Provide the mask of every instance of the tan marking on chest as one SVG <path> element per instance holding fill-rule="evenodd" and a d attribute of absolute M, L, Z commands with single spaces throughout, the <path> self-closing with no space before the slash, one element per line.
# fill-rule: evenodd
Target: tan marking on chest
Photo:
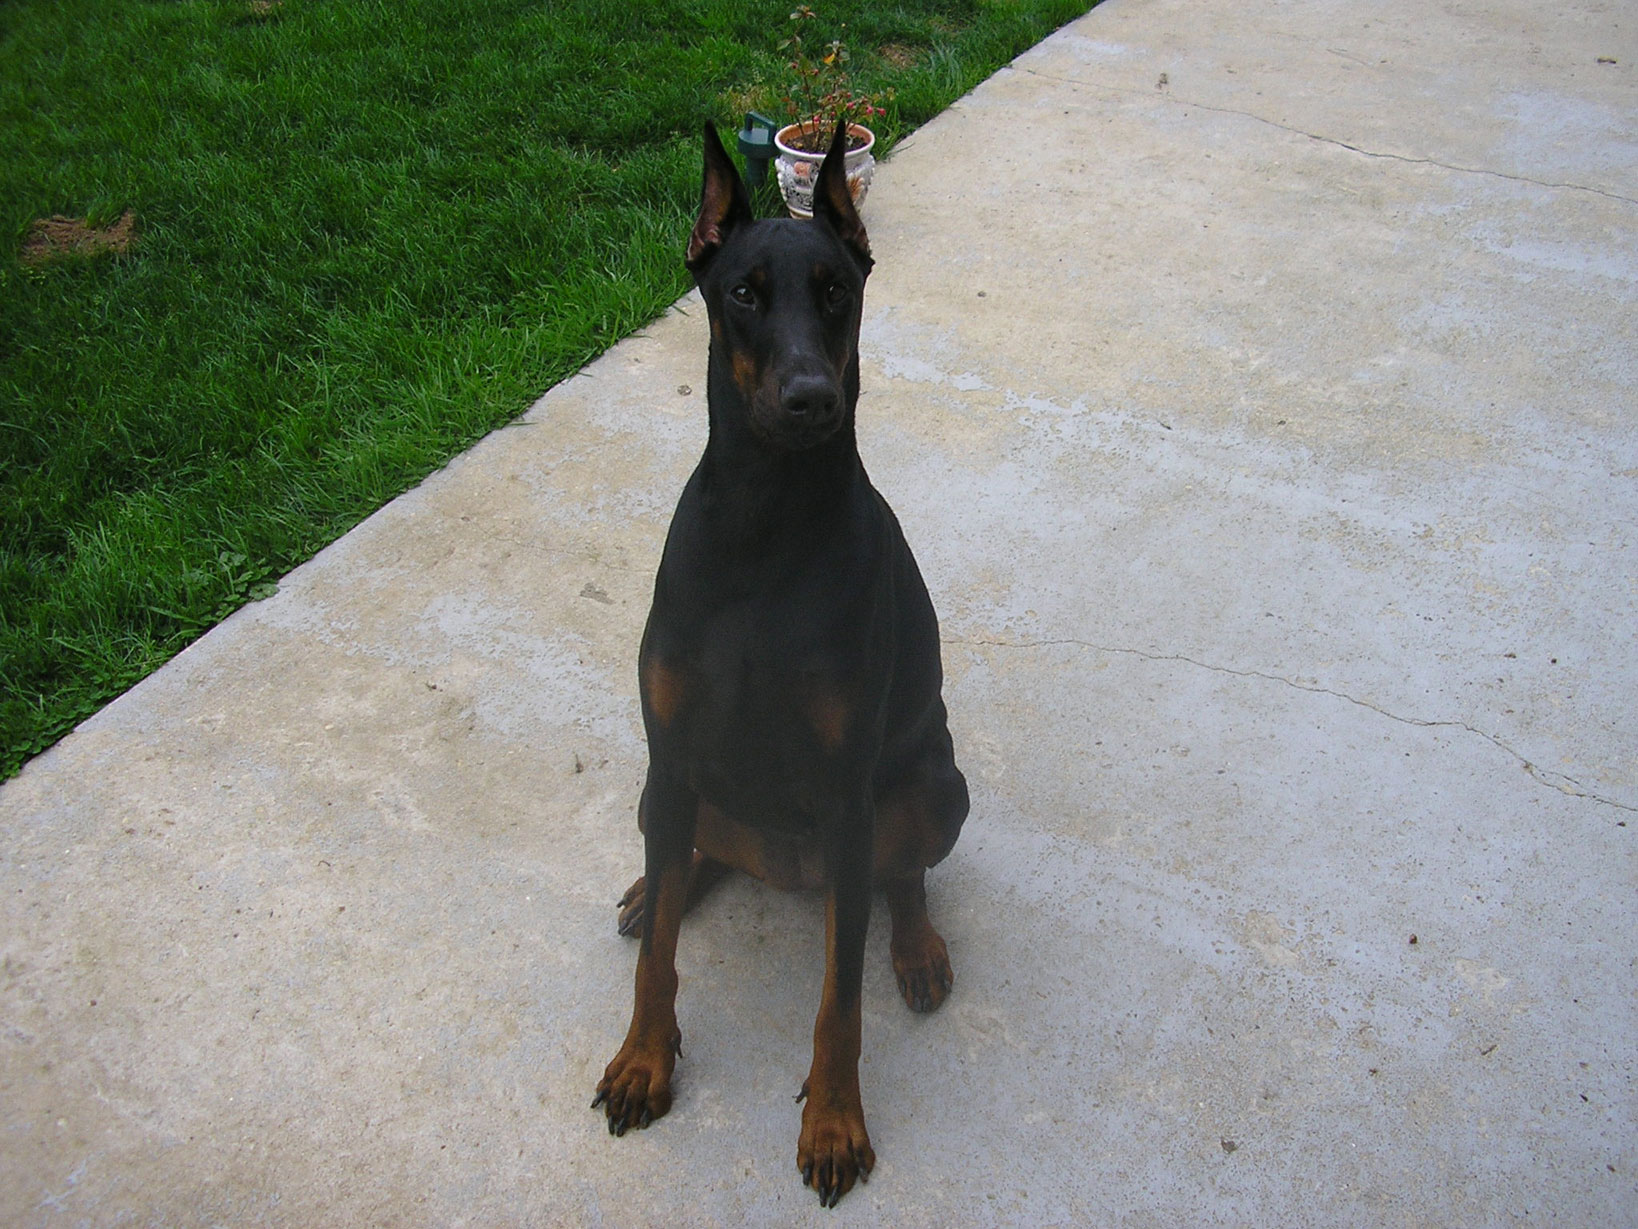
<path fill-rule="evenodd" d="M 842 697 L 832 692 L 820 692 L 811 698 L 806 705 L 806 715 L 824 749 L 833 752 L 839 750 L 845 741 L 851 716 L 850 710 Z"/>
<path fill-rule="evenodd" d="M 662 726 L 669 727 L 682 704 L 685 694 L 685 679 L 681 671 L 672 668 L 657 659 L 650 659 L 643 667 L 641 682 L 644 698 L 650 710 Z"/>

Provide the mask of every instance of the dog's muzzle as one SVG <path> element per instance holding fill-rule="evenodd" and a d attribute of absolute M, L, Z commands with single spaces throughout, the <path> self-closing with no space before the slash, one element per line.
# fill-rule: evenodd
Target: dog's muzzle
<path fill-rule="evenodd" d="M 776 423 L 768 423 L 779 442 L 794 448 L 808 447 L 823 441 L 835 432 L 843 418 L 843 393 L 835 380 L 825 375 L 814 373 L 793 376 L 781 382 Z"/>

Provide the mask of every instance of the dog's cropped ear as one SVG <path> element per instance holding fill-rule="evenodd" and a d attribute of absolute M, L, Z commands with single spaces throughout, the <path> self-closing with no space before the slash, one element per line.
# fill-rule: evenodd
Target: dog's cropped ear
<path fill-rule="evenodd" d="M 747 191 L 713 124 L 708 121 L 704 126 L 704 172 L 700 212 L 689 239 L 685 259 L 686 267 L 697 275 L 701 273 L 710 259 L 723 244 L 734 227 L 751 222 L 753 218 Z"/>
<path fill-rule="evenodd" d="M 829 150 L 821 166 L 814 192 L 813 211 L 815 219 L 825 222 L 849 248 L 867 275 L 873 265 L 866 231 L 854 205 L 846 177 L 845 158 L 848 142 L 846 121 L 839 121 Z"/>

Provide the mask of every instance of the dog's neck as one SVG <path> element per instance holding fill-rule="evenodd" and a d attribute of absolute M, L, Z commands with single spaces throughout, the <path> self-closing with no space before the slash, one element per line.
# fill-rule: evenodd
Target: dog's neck
<path fill-rule="evenodd" d="M 856 364 L 845 381 L 846 413 L 835 434 L 813 447 L 794 451 L 770 445 L 750 429 L 742 395 L 732 377 L 730 364 L 713 354 L 708 375 L 709 438 L 697 472 L 708 530 L 723 546 L 739 553 L 782 550 L 820 539 L 832 521 L 848 515 L 853 493 L 865 476 L 856 445 L 854 414 L 858 385 Z"/>

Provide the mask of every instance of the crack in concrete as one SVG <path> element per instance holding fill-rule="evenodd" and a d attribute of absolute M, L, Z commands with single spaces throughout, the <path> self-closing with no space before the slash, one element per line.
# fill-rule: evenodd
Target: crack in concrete
<path fill-rule="evenodd" d="M 1073 638 L 1026 641 L 1010 641 L 980 638 L 944 638 L 943 644 L 1026 649 L 1069 646 L 1103 653 L 1133 656 L 1150 662 L 1176 662 L 1213 672 L 1244 678 L 1254 678 L 1276 683 L 1313 694 L 1329 696 L 1366 709 L 1392 721 L 1419 728 L 1447 728 L 1460 729 L 1485 740 L 1520 764 L 1529 776 L 1539 784 L 1569 796 L 1590 801 L 1628 812 L 1638 812 L 1638 806 L 1592 792 L 1575 778 L 1543 769 L 1499 737 L 1460 720 L 1407 717 L 1341 691 L 1258 670 L 1238 669 L 1203 661 L 1181 654 L 1153 653 L 1131 648 L 1099 645 Z"/>
<path fill-rule="evenodd" d="M 546 546 L 536 541 L 495 534 L 488 540 L 529 552 L 575 560 L 613 571 L 631 574 L 653 569 L 611 561 L 607 556 L 594 551 L 578 550 L 569 548 Z"/>
<path fill-rule="evenodd" d="M 1244 118 L 1320 143 L 1332 145 L 1366 157 L 1441 168 L 1452 172 L 1487 176 L 1548 189 L 1586 192 L 1631 205 L 1638 205 L 1638 198 L 1584 184 L 1541 180 L 1526 175 L 1445 162 L 1438 159 L 1378 151 L 1267 118 L 1254 112 L 1189 100 L 1165 91 L 1163 95 L 1168 103 Z M 1147 97 L 1155 92 L 1137 88 L 1074 80 L 1028 68 L 1012 67 L 1017 71 L 1077 88 L 1088 88 Z"/>

